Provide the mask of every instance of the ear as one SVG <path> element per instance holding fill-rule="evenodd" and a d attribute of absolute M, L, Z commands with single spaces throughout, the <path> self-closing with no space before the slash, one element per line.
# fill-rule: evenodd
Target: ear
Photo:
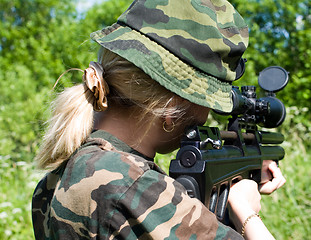
<path fill-rule="evenodd" d="M 166 114 L 164 118 L 165 123 L 167 126 L 171 126 L 173 123 L 173 116 L 170 114 Z"/>
<path fill-rule="evenodd" d="M 164 111 L 164 116 L 163 114 L 162 120 L 163 126 L 166 125 L 162 128 L 174 129 L 177 120 L 181 116 L 177 116 L 175 110 L 179 108 L 182 109 L 187 109 L 191 104 L 189 101 L 182 98 L 176 95 L 174 95 L 170 100 L 167 105 L 166 108 L 171 110 Z"/>
<path fill-rule="evenodd" d="M 170 126 L 174 124 L 174 120 L 176 117 L 173 112 L 173 111 L 170 110 L 164 111 L 163 121 L 164 121 L 166 126 Z M 185 100 L 179 97 L 180 96 L 174 95 L 169 101 L 166 107 L 168 109 L 175 109 Z"/>

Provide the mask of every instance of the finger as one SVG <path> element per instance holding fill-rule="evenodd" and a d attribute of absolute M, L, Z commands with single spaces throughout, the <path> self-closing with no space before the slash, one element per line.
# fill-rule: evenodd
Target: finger
<path fill-rule="evenodd" d="M 271 162 L 275 162 L 272 160 L 263 160 L 263 165 L 262 163 L 263 167 L 267 166 L 268 169 L 268 165 L 269 166 Z"/>
<path fill-rule="evenodd" d="M 261 180 L 260 184 L 263 184 L 271 180 L 272 180 L 273 176 L 272 177 L 272 172 L 270 171 L 269 166 L 272 162 L 275 162 L 272 160 L 264 160 L 262 164 L 261 179 Z M 272 167 L 273 169 L 273 166 Z"/>
<path fill-rule="evenodd" d="M 268 168 L 269 170 L 272 174 L 274 178 L 281 177 L 282 175 L 282 173 L 279 167 L 278 167 L 276 162 L 274 161 L 273 161 L 269 164 Z"/>
<path fill-rule="evenodd" d="M 276 190 L 284 184 L 284 178 L 281 174 L 281 176 L 274 177 L 272 180 L 265 183 L 261 185 L 260 186 L 259 191 L 260 189 L 260 193 L 266 194 L 270 194 Z"/>
<path fill-rule="evenodd" d="M 260 193 L 265 194 L 270 194 L 276 190 L 277 190 L 280 183 L 281 183 L 281 179 L 275 179 L 272 181 L 270 181 L 263 184 L 259 186 L 259 189 Z"/>
<path fill-rule="evenodd" d="M 261 180 L 260 184 L 263 184 L 272 180 L 273 178 L 271 171 L 268 169 L 264 170 L 266 171 L 262 171 L 261 176 Z"/>
<path fill-rule="evenodd" d="M 280 176 L 276 178 L 273 178 L 272 181 L 270 181 L 260 185 L 259 188 L 260 193 L 265 194 L 270 194 L 276 190 L 281 187 L 285 184 L 286 180 L 283 176 L 283 175 Z"/>
<path fill-rule="evenodd" d="M 272 174 L 279 169 L 276 162 L 275 161 L 271 161 L 268 166 L 268 168 L 271 172 Z"/>
<path fill-rule="evenodd" d="M 274 162 L 269 164 L 269 169 L 273 176 L 272 182 L 275 179 L 279 179 L 279 180 L 275 182 L 278 183 L 277 189 L 278 188 L 279 188 L 285 184 L 286 180 L 283 175 L 280 169 L 274 161 L 272 161 Z"/>

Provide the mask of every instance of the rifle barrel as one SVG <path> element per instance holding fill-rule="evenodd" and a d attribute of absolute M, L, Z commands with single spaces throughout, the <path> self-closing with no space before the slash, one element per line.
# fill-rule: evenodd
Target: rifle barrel
<path fill-rule="evenodd" d="M 262 144 L 280 144 L 284 141 L 284 137 L 283 134 L 274 132 L 270 132 L 258 131 L 259 136 Z M 232 131 L 220 131 L 220 133 L 222 140 L 236 140 L 238 136 L 236 132 Z M 255 134 L 253 133 L 242 133 L 242 136 L 246 142 L 250 142 L 254 140 L 255 140 Z"/>

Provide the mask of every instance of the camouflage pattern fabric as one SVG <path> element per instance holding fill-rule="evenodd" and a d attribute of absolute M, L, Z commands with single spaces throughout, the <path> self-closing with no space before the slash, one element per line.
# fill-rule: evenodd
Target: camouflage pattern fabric
<path fill-rule="evenodd" d="M 248 45 L 248 28 L 243 19 L 228 1 L 219 0 L 136 0 L 119 18 L 117 23 L 111 26 L 90 34 L 92 39 L 104 47 L 133 63 L 164 87 L 182 97 L 196 104 L 227 112 L 231 111 L 232 107 L 231 92 L 231 83 L 243 73 L 240 63 L 244 63 L 241 58 Z"/>
<path fill-rule="evenodd" d="M 240 235 L 230 228 L 219 223 L 214 215 L 198 200 L 190 198 L 183 187 L 173 179 L 168 176 L 152 162 L 132 153 L 131 148 L 103 131 L 96 131 L 87 142 L 69 160 L 67 164 L 54 171 L 47 174 L 38 185 L 34 193 L 32 209 L 34 230 L 36 239 L 243 239 Z M 103 138 L 112 139 L 114 146 Z M 121 152 L 122 148 L 128 152 Z"/>

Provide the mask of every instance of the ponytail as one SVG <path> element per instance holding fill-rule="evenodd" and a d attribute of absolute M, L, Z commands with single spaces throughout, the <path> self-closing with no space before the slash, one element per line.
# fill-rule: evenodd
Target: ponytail
<path fill-rule="evenodd" d="M 85 84 L 80 84 L 64 90 L 52 103 L 52 116 L 48 123 L 48 127 L 42 143 L 40 151 L 36 158 L 39 168 L 43 168 L 54 169 L 61 165 L 61 163 L 68 159 L 79 146 L 84 142 L 91 132 L 93 125 L 93 118 L 94 112 L 93 108 L 94 96 Z"/>

